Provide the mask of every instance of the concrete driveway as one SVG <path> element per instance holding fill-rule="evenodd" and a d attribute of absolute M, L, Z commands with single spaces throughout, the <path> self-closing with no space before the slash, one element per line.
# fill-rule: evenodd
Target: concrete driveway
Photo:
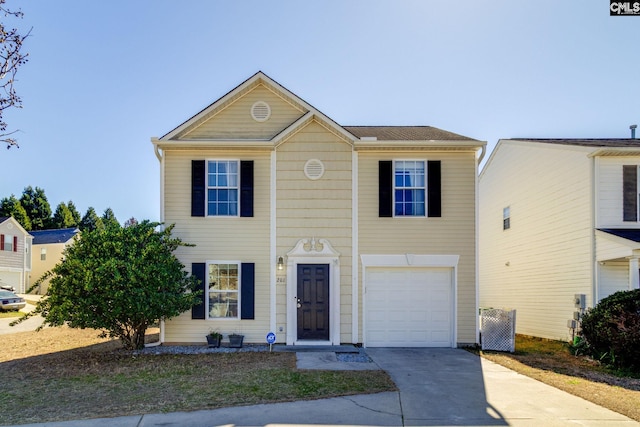
<path fill-rule="evenodd" d="M 367 353 L 380 367 L 388 372 L 398 387 L 403 425 L 442 426 L 464 425 L 465 426 L 640 426 L 640 424 L 619 414 L 522 375 L 463 350 L 457 349 L 405 349 L 376 348 L 367 349 Z"/>

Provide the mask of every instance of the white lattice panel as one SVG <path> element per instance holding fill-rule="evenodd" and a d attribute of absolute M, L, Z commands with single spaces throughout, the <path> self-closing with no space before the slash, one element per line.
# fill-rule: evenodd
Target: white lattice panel
<path fill-rule="evenodd" d="M 480 320 L 482 350 L 489 350 L 515 352 L 515 325 L 516 313 L 514 309 L 510 311 L 498 309 L 486 309 L 481 311 Z"/>

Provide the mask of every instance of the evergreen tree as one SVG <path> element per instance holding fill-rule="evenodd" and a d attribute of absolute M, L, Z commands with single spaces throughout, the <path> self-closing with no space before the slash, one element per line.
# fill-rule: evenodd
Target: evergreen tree
<path fill-rule="evenodd" d="M 44 229 L 49 225 L 49 221 L 51 217 L 51 208 L 45 194 L 44 190 L 38 187 L 34 190 L 30 185 L 24 189 L 20 202 L 24 208 L 31 222 L 31 230 L 40 230 Z"/>
<path fill-rule="evenodd" d="M 67 204 L 68 209 L 71 213 L 73 220 L 73 227 L 78 227 L 81 221 L 81 215 L 77 209 L 74 203 L 70 200 Z"/>
<path fill-rule="evenodd" d="M 79 227 L 81 231 L 92 231 L 98 229 L 104 229 L 104 225 L 102 219 L 98 216 L 93 207 L 88 207 L 87 211 L 81 220 Z"/>
<path fill-rule="evenodd" d="M 107 208 L 104 213 L 102 217 L 102 221 L 105 227 L 112 227 L 110 226 L 120 227 L 120 225 L 112 209 L 111 208 Z"/>
<path fill-rule="evenodd" d="M 84 232 L 78 241 L 65 249 L 63 260 L 40 280 L 51 279 L 47 297 L 38 302 L 36 309 L 20 320 L 39 314 L 45 318 L 42 325 L 59 326 L 67 325 L 72 328 L 91 328 L 103 331 L 101 336 L 119 337 L 126 349 L 143 349 L 146 328 L 162 319 L 170 319 L 190 309 L 194 304 L 198 304 L 198 279 L 184 271 L 184 267 L 174 255 L 174 251 L 183 246 L 190 246 L 179 239 L 171 236 L 173 225 L 157 232 L 161 224 L 145 221 L 140 224 L 128 227 L 108 227 L 103 230 Z"/>
<path fill-rule="evenodd" d="M 30 219 L 26 211 L 18 199 L 12 194 L 9 198 L 5 198 L 0 201 L 0 217 L 13 217 L 25 230 L 30 231 L 32 226 Z"/>
<path fill-rule="evenodd" d="M 51 228 L 57 229 L 70 228 L 75 226 L 73 215 L 65 203 L 61 202 L 57 207 L 51 222 Z"/>

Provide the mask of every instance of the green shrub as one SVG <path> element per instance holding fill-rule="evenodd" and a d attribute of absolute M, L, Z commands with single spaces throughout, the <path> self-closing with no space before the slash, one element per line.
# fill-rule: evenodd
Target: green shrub
<path fill-rule="evenodd" d="M 617 368 L 626 368 L 636 371 L 640 371 L 640 289 L 617 292 L 603 299 L 593 308 L 588 310 L 581 320 L 581 336 L 588 343 L 582 348 L 594 358 Z"/>

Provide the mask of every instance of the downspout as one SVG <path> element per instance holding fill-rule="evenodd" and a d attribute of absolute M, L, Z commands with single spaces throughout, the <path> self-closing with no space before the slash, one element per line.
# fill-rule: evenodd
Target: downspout
<path fill-rule="evenodd" d="M 479 211 L 480 207 L 479 205 L 480 201 L 479 188 L 479 171 L 480 165 L 486 153 L 486 144 L 481 147 L 480 155 L 476 159 L 475 170 L 475 250 L 475 308 L 474 312 L 475 332 L 475 344 L 480 344 L 479 319 L 478 311 L 479 309 L 479 291 L 480 293 L 479 285 L 479 265 L 480 261 L 479 250 Z"/>
<path fill-rule="evenodd" d="M 154 151 L 155 155 L 159 162 L 160 166 L 160 223 L 164 224 L 164 158 L 163 153 L 158 144 L 158 139 L 154 137 L 150 139 L 154 146 Z M 160 319 L 160 326 L 159 341 L 154 343 L 145 344 L 145 347 L 151 347 L 161 345 L 165 342 L 165 326 L 164 319 Z"/>

